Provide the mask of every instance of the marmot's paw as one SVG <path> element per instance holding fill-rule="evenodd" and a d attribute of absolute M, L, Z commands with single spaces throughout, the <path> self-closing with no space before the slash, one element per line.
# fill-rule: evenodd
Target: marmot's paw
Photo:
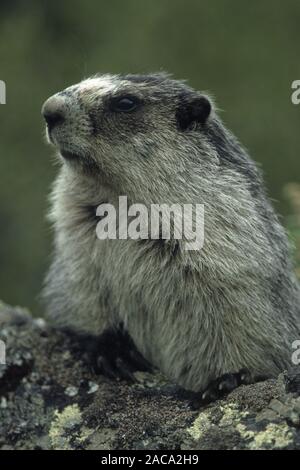
<path fill-rule="evenodd" d="M 151 366 L 138 351 L 128 333 L 122 330 L 113 330 L 111 329 L 104 332 L 99 338 L 97 342 L 97 348 L 94 352 L 93 365 L 96 373 L 102 374 L 111 379 L 120 380 L 126 380 L 134 383 L 135 379 L 133 372 L 138 370 L 143 371 L 151 371 Z"/>
<path fill-rule="evenodd" d="M 250 372 L 246 369 L 242 369 L 236 373 L 227 373 L 218 378 L 211 382 L 205 390 L 198 395 L 196 399 L 192 401 L 191 405 L 194 409 L 198 408 L 202 405 L 207 404 L 216 400 L 222 398 L 239 386 L 243 384 L 247 385 L 255 381 L 253 377 Z"/>

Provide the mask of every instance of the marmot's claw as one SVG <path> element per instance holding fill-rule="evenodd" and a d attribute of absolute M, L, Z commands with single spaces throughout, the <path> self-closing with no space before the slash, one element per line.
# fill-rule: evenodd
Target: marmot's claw
<path fill-rule="evenodd" d="M 101 374 L 113 380 L 125 380 L 132 383 L 135 381 L 135 377 L 127 364 L 120 358 L 107 358 L 103 356 L 97 356 L 96 363 L 94 368 L 96 373 Z"/>
<path fill-rule="evenodd" d="M 94 369 L 96 373 L 104 375 L 111 379 L 120 380 L 125 380 L 132 383 L 136 381 L 133 372 L 137 370 L 146 371 L 151 371 L 151 365 L 143 357 L 136 348 L 132 340 L 128 334 L 122 330 L 107 330 L 99 337 L 97 350 L 94 353 Z"/>
<path fill-rule="evenodd" d="M 136 370 L 142 371 L 146 371 L 151 372 L 153 369 L 152 365 L 142 356 L 136 348 L 128 350 L 131 362 L 133 366 L 134 365 Z"/>
<path fill-rule="evenodd" d="M 249 384 L 253 382 L 253 378 L 250 372 L 246 369 L 242 369 L 236 373 L 227 373 L 218 378 L 211 382 L 205 390 L 199 394 L 197 398 L 193 400 L 191 404 L 192 408 L 199 408 L 202 404 L 207 404 L 216 400 L 222 398 L 239 386 L 243 384 Z"/>

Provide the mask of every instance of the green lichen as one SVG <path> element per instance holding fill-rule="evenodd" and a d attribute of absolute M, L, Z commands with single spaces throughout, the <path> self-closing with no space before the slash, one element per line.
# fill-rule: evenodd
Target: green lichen
<path fill-rule="evenodd" d="M 51 424 L 49 432 L 52 448 L 59 450 L 69 450 L 75 447 L 71 445 L 71 441 L 79 444 L 87 440 L 87 439 L 92 432 L 93 431 L 83 426 L 79 431 L 75 429 L 82 424 L 82 416 L 78 404 L 68 406 L 60 413 L 57 409 L 54 414 L 54 419 Z"/>
<path fill-rule="evenodd" d="M 271 423 L 266 428 L 264 431 L 262 431 L 255 435 L 254 440 L 249 446 L 250 449 L 260 449 L 262 450 L 271 448 L 274 449 L 282 449 L 287 447 L 293 443 L 293 434 L 286 423 L 277 424 Z"/>
<path fill-rule="evenodd" d="M 239 422 L 236 426 L 236 430 L 238 431 L 242 438 L 246 440 L 250 439 L 254 439 L 255 435 L 255 432 L 251 430 L 247 429 L 247 428 L 244 424 L 240 423 Z"/>
<path fill-rule="evenodd" d="M 287 447 L 293 443 L 293 433 L 286 423 L 269 423 L 264 430 L 257 430 L 253 429 L 253 422 L 250 411 L 245 410 L 241 410 L 237 404 L 233 403 L 229 403 L 224 405 L 220 405 L 220 409 L 222 416 L 217 424 L 213 422 L 212 410 L 200 413 L 191 427 L 187 429 L 188 434 L 196 441 L 205 438 L 205 434 L 209 431 L 214 433 L 214 428 L 222 428 L 227 431 L 234 433 L 238 432 L 241 437 L 245 442 L 244 446 L 249 449 L 282 449 Z M 248 428 L 247 423 L 252 423 L 251 429 Z"/>
<path fill-rule="evenodd" d="M 223 406 L 220 406 L 220 410 L 224 413 L 219 423 L 219 426 L 223 427 L 235 425 L 243 418 L 247 417 L 250 413 L 246 411 L 241 411 L 238 406 L 234 403 L 230 403 Z"/>
<path fill-rule="evenodd" d="M 190 428 L 187 429 L 188 434 L 195 440 L 199 440 L 207 431 L 211 426 L 212 424 L 210 420 L 210 413 L 205 413 L 203 412 L 196 418 L 193 424 Z"/>

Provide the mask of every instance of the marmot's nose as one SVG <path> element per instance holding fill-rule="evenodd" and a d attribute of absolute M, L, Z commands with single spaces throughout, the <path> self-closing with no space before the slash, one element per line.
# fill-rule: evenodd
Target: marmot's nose
<path fill-rule="evenodd" d="M 57 125 L 65 120 L 65 107 L 64 98 L 57 96 L 53 96 L 48 99 L 44 104 L 42 108 L 42 114 L 48 126 L 49 130 L 53 129 Z"/>

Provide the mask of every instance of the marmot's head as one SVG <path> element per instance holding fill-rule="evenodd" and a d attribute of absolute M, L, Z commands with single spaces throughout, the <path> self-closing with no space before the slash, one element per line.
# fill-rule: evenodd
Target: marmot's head
<path fill-rule="evenodd" d="M 189 87 L 183 82 L 174 80 L 162 73 L 152 75 L 105 75 L 93 77 L 52 96 L 45 102 L 42 112 L 47 123 L 47 133 L 49 141 L 56 146 L 65 165 L 69 165 L 94 177 L 104 178 L 105 183 L 124 191 L 130 186 L 142 187 L 152 193 L 159 187 L 159 180 L 164 182 L 167 186 L 184 176 L 193 164 L 201 171 L 200 153 L 206 160 L 208 152 L 212 156 L 208 149 L 207 129 L 211 120 L 212 108 L 210 100 L 205 96 Z"/>

